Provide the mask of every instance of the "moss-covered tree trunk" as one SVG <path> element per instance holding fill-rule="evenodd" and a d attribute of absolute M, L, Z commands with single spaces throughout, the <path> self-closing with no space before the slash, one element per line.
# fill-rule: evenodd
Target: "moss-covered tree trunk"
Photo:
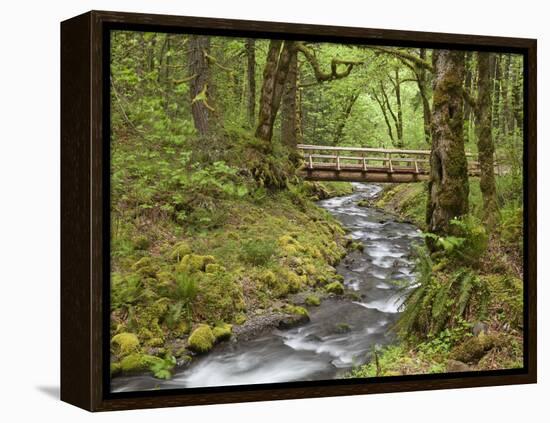
<path fill-rule="evenodd" d="M 431 144 L 431 107 L 429 99 L 429 85 L 428 87 L 429 77 L 425 67 L 415 66 L 415 71 L 417 82 L 418 87 L 422 101 L 423 111 L 423 116 L 424 134 L 427 145 Z M 426 49 L 420 49 L 419 56 L 422 60 L 426 60 Z"/>
<path fill-rule="evenodd" d="M 201 136 L 207 135 L 214 128 L 214 111 L 213 102 L 211 97 L 212 85 L 210 82 L 210 71 L 207 57 L 210 47 L 210 37 L 199 35 L 191 35 L 189 41 L 188 60 L 189 74 L 193 77 L 190 81 L 190 90 L 191 110 L 195 128 Z"/>
<path fill-rule="evenodd" d="M 464 150 L 463 127 L 463 105 L 462 86 L 464 70 L 464 53 L 459 51 L 435 50 L 432 57 L 434 72 L 432 133 L 432 148 L 430 160 L 431 165 L 427 214 L 427 220 L 429 231 L 440 234 L 447 234 L 451 232 L 450 222 L 453 218 L 462 216 L 468 212 L 468 197 L 469 191 L 466 155 Z"/>
<path fill-rule="evenodd" d="M 256 86 L 255 71 L 256 66 L 255 51 L 255 39 L 249 37 L 246 41 L 247 62 L 248 96 L 247 111 L 250 127 L 254 127 L 255 123 Z"/>
<path fill-rule="evenodd" d="M 476 130 L 478 146 L 480 169 L 480 185 L 483 198 L 484 210 L 483 215 L 486 224 L 490 230 L 495 227 L 499 217 L 496 194 L 496 190 L 494 170 L 494 146 L 492 134 L 492 95 L 491 76 L 493 71 L 494 61 L 494 54 L 483 52 L 477 52 L 478 66 L 478 95 L 475 109 L 476 119 Z"/>
<path fill-rule="evenodd" d="M 284 88 L 281 110 L 281 139 L 283 143 L 292 148 L 295 148 L 298 142 L 299 129 L 298 124 L 299 120 L 297 114 L 298 114 L 297 103 L 297 50 L 292 50 L 288 72 Z"/>
<path fill-rule="evenodd" d="M 263 81 L 259 106 L 258 124 L 255 135 L 259 138 L 267 141 L 271 141 L 273 134 L 273 128 L 276 116 L 281 103 L 281 99 L 294 47 L 294 42 L 290 41 L 271 40 L 269 50 L 263 75 Z"/>

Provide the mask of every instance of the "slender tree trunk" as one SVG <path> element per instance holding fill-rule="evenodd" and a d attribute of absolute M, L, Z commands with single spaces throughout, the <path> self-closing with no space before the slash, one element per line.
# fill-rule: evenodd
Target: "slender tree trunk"
<path fill-rule="evenodd" d="M 404 148 L 403 127 L 403 116 L 402 109 L 401 92 L 400 87 L 401 83 L 399 75 L 399 71 L 396 67 L 395 72 L 395 90 L 397 110 L 396 129 L 398 141 L 398 148 Z"/>
<path fill-rule="evenodd" d="M 477 103 L 475 108 L 476 118 L 476 127 L 480 168 L 480 185 L 483 198 L 484 208 L 484 221 L 489 229 L 494 229 L 498 220 L 498 210 L 494 170 L 494 145 L 492 137 L 492 112 L 491 108 L 492 100 L 491 77 L 494 64 L 494 54 L 483 52 L 478 52 L 477 55 L 479 71 L 478 80 L 478 94 Z"/>
<path fill-rule="evenodd" d="M 297 144 L 298 133 L 297 104 L 297 50 L 292 50 L 291 57 L 287 77 L 284 86 L 284 90 L 281 109 L 281 142 L 292 148 L 295 148 Z"/>
<path fill-rule="evenodd" d="M 209 37 L 200 35 L 192 35 L 189 40 L 189 74 L 194 76 L 190 82 L 190 88 L 191 110 L 195 127 L 198 132 L 201 136 L 207 135 L 212 129 L 214 117 L 214 110 L 210 96 L 209 86 L 210 78 L 210 73 L 207 56 L 210 46 L 210 41 Z"/>
<path fill-rule="evenodd" d="M 392 125 L 390 121 L 388 116 L 388 112 L 386 108 L 386 104 L 384 99 L 379 97 L 375 90 L 373 88 L 372 93 L 372 94 L 374 98 L 378 104 L 382 112 L 387 129 L 390 140 L 393 146 L 394 144 L 395 146 L 395 138 L 394 138 Z"/>
<path fill-rule="evenodd" d="M 343 135 L 345 126 L 348 119 L 351 113 L 353 107 L 359 96 L 359 91 L 355 91 L 348 97 L 346 103 L 345 108 L 339 121 L 335 133 L 333 145 L 339 145 Z"/>
<path fill-rule="evenodd" d="M 250 127 L 254 127 L 255 123 L 256 86 L 255 71 L 256 64 L 255 55 L 255 39 L 249 37 L 246 41 L 247 63 L 248 91 L 248 100 L 247 111 Z"/>
<path fill-rule="evenodd" d="M 427 214 L 428 227 L 430 232 L 441 234 L 447 234 L 451 232 L 450 220 L 468 213 L 468 197 L 469 191 L 466 155 L 464 150 L 463 127 L 463 101 L 462 88 L 464 68 L 464 53 L 459 51 L 439 50 L 434 50 L 432 59 L 434 70 L 432 150 L 430 159 L 431 165 Z"/>
<path fill-rule="evenodd" d="M 294 42 L 290 41 L 271 40 L 268 54 L 264 71 L 264 77 L 261 94 L 259 109 L 258 124 L 255 135 L 259 138 L 269 142 L 272 138 L 274 122 L 280 105 L 282 94 L 290 63 L 291 56 L 294 49 Z"/>
<path fill-rule="evenodd" d="M 425 68 L 421 67 L 417 67 L 416 74 L 417 83 L 422 100 L 423 112 L 424 133 L 426 142 L 427 144 L 431 144 L 431 108 L 429 100 L 428 87 L 428 76 Z M 426 60 L 426 49 L 420 49 L 420 57 L 422 60 Z"/>

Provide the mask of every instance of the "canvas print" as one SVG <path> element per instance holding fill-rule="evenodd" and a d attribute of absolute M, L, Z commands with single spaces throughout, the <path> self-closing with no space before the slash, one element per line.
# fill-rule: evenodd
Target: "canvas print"
<path fill-rule="evenodd" d="M 216 387 L 504 370 L 523 368 L 523 198 L 524 56 L 505 52 L 471 51 L 119 30 L 110 33 L 110 390 L 120 392 Z"/>

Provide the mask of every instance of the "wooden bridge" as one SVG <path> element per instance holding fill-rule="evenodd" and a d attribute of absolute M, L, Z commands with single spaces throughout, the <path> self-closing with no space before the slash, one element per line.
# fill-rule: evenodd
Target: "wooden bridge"
<path fill-rule="evenodd" d="M 425 181 L 429 179 L 430 167 L 430 150 L 415 150 L 325 146 L 299 144 L 297 147 L 305 162 L 299 171 L 302 177 L 307 180 L 318 181 L 380 182 L 404 183 Z M 479 162 L 474 160 L 472 153 L 467 153 L 469 176 L 479 176 Z"/>

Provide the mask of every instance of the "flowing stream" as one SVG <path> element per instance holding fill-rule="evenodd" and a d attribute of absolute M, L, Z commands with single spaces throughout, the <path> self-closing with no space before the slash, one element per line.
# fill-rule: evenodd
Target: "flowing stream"
<path fill-rule="evenodd" d="M 382 189 L 379 185 L 354 184 L 355 192 L 351 195 L 319 201 L 319 205 L 333 214 L 350 232 L 353 239 L 364 244 L 364 252 L 355 251 L 347 255 L 337 267 L 338 273 L 342 275 L 347 288 L 356 292 L 357 300 L 342 298 L 327 298 L 317 307 L 309 307 L 310 322 L 301 326 L 287 330 L 273 330 L 248 341 L 228 342 L 219 345 L 208 354 L 194 359 L 188 367 L 177 370 L 170 381 L 162 381 L 147 375 L 117 377 L 112 380 L 111 388 L 113 392 L 144 390 L 252 384 L 331 379 L 340 377 L 354 366 L 365 363 L 376 345 L 385 345 L 392 342 L 393 334 L 389 329 L 399 315 L 398 309 L 404 299 L 398 280 L 412 285 L 414 264 L 411 259 L 412 247 L 420 238 L 420 230 L 411 224 L 398 222 L 390 215 L 374 208 L 357 206 L 358 201 L 376 196 Z"/>

